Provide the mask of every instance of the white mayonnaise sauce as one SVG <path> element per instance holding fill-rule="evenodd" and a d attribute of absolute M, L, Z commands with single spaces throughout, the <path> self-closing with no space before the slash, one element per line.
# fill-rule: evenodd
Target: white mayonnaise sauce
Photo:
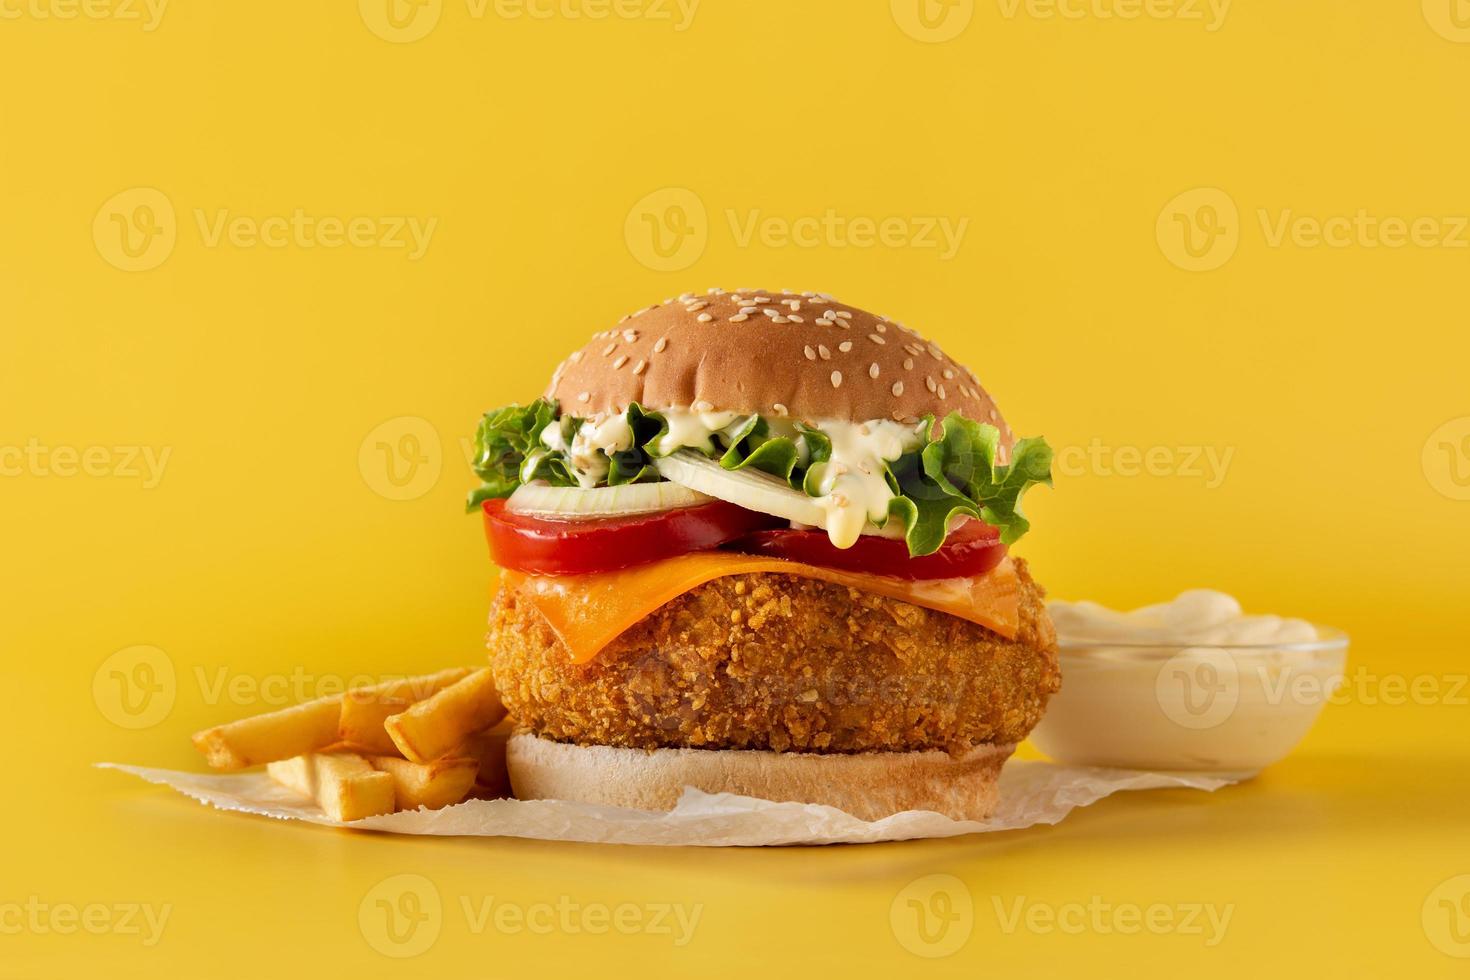
<path fill-rule="evenodd" d="M 1346 638 L 1337 633 L 1326 636 L 1308 621 L 1269 615 L 1247 615 L 1232 596 L 1210 590 L 1190 590 L 1171 601 L 1122 613 L 1091 602 L 1052 601 L 1047 605 L 1060 640 L 1063 683 L 1031 737 L 1036 746 L 1051 757 L 1068 763 L 1126 768 L 1253 773 L 1285 756 L 1305 735 L 1344 677 Z"/>
<path fill-rule="evenodd" d="M 585 420 L 569 442 L 566 438 L 563 419 L 552 422 L 541 432 L 540 441 L 550 449 L 564 453 L 573 474 L 583 488 L 595 487 L 606 478 L 610 467 L 608 455 L 632 448 L 633 434 L 625 415 L 610 415 L 602 420 Z"/>

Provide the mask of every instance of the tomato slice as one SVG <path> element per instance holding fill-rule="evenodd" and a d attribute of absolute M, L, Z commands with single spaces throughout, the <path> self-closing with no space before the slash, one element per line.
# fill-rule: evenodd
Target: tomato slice
<path fill-rule="evenodd" d="M 668 511 L 610 519 L 559 520 L 539 518 L 508 512 L 505 500 L 487 500 L 483 506 L 487 536 L 493 560 L 502 567 L 530 574 L 563 575 L 615 570 L 696 551 L 709 550 L 762 529 L 781 526 L 782 521 L 721 501 Z"/>
<path fill-rule="evenodd" d="M 826 532 L 818 530 L 764 530 L 755 532 L 730 543 L 727 547 L 744 553 L 791 559 L 812 565 L 914 580 L 981 576 L 996 567 L 1006 554 L 1006 546 L 999 542 L 999 529 L 973 518 L 951 530 L 940 550 L 930 555 L 911 557 L 904 540 L 864 534 L 851 548 L 839 549 L 831 543 Z"/>

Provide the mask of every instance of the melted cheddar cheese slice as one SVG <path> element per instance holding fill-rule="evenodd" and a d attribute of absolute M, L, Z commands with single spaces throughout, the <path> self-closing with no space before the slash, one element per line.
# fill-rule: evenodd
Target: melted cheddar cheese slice
<path fill-rule="evenodd" d="M 506 569 L 501 583 L 537 608 L 569 650 L 574 663 L 587 663 L 623 632 L 674 598 L 720 577 L 762 572 L 800 576 L 848 586 L 939 611 L 982 625 L 1012 640 L 1019 627 L 1019 580 L 1009 557 L 983 577 L 930 580 L 910 580 L 820 567 L 789 560 L 716 551 L 699 552 L 613 572 L 563 576 L 526 575 Z"/>

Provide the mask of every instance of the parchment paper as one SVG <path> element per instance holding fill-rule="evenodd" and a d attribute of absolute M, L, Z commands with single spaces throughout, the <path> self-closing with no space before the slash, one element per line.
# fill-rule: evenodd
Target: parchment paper
<path fill-rule="evenodd" d="M 674 810 L 665 814 L 558 801 L 472 800 L 439 810 L 406 811 L 342 824 L 328 818 L 315 804 L 272 782 L 262 771 L 221 776 L 107 763 L 99 764 L 175 790 L 219 809 L 348 828 L 414 835 L 499 836 L 586 842 L 675 846 L 746 846 L 875 842 L 944 837 L 1018 829 L 1061 821 L 1069 812 L 1120 791 L 1160 788 L 1189 788 L 1211 791 L 1239 780 L 1216 775 L 1165 773 L 1069 766 L 1048 762 L 1011 760 L 1001 772 L 999 810 L 986 822 L 958 821 L 934 812 L 909 811 L 869 823 L 829 806 L 774 802 L 729 794 L 709 794 L 687 787 Z"/>

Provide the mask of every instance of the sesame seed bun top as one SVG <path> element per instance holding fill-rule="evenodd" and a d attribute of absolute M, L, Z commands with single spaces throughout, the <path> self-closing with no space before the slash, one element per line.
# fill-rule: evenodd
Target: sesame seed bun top
<path fill-rule="evenodd" d="M 996 425 L 1008 451 L 1013 435 L 973 373 L 916 333 L 894 321 L 836 301 L 823 294 L 757 290 L 714 291 L 704 294 L 687 294 L 625 316 L 617 327 L 601 332 L 557 368 L 546 393 L 568 415 L 593 418 L 622 412 L 633 401 L 649 409 L 683 408 L 859 422 L 880 419 L 915 421 L 929 414 L 941 418 L 956 410 L 973 421 Z"/>

